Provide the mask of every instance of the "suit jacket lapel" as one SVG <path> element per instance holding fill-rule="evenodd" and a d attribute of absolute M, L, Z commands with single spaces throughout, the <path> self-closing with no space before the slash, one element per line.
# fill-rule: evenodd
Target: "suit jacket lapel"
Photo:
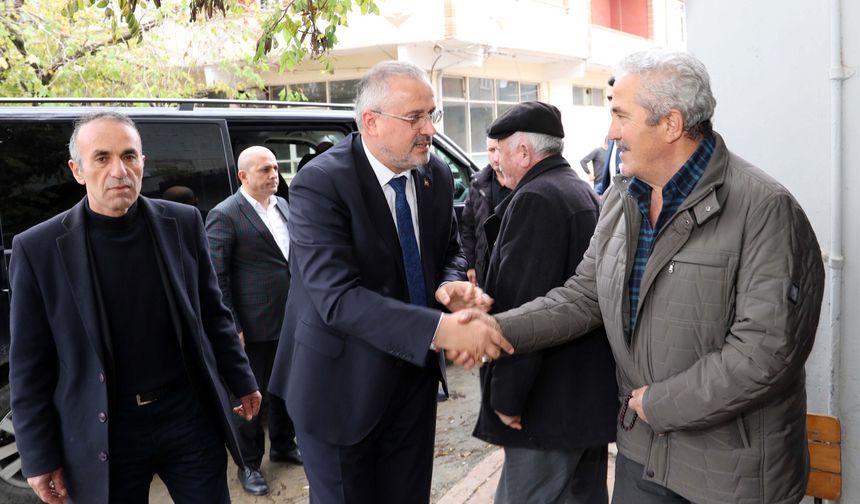
<path fill-rule="evenodd" d="M 233 196 L 237 201 L 241 213 L 252 225 L 256 231 L 260 234 L 262 238 L 278 255 L 283 255 L 272 234 L 266 226 L 262 219 L 255 209 L 239 191 Z"/>
<path fill-rule="evenodd" d="M 353 140 L 352 151 L 358 184 L 361 195 L 365 202 L 369 217 L 382 241 L 391 252 L 392 257 L 399 266 L 401 271 L 404 271 L 403 259 L 399 241 L 391 210 L 385 198 L 383 191 L 373 170 L 364 152 L 360 135 L 355 135 Z"/>
<path fill-rule="evenodd" d="M 287 202 L 282 198 L 277 198 L 276 206 L 278 210 L 286 222 L 289 222 L 289 208 Z"/>
<path fill-rule="evenodd" d="M 87 252 L 85 220 L 85 213 L 86 197 L 69 211 L 63 223 L 69 231 L 65 234 L 58 237 L 56 241 L 69 285 L 90 344 L 101 362 L 102 367 L 106 370 L 104 355 L 104 351 L 95 294 L 93 284 L 93 277 L 87 257 Z"/>
<path fill-rule="evenodd" d="M 276 207 L 278 211 L 279 211 L 285 222 L 289 225 L 289 208 L 287 203 L 285 199 L 281 198 L 277 198 L 276 203 Z M 284 259 L 289 263 L 289 259 L 288 257 Z M 278 247 L 279 253 L 281 249 Z"/>
<path fill-rule="evenodd" d="M 150 221 L 156 248 L 163 258 L 169 281 L 179 306 L 177 307 L 186 319 L 189 328 L 195 326 L 187 317 L 194 318 L 194 310 L 188 297 L 189 283 L 186 279 L 186 274 L 184 270 L 182 248 L 184 243 L 180 235 L 178 224 L 175 218 L 163 215 L 163 208 L 156 202 L 141 196 L 138 200 L 141 205 L 141 210 L 145 212 Z"/>
<path fill-rule="evenodd" d="M 426 287 L 428 291 L 428 300 L 432 300 L 435 287 L 431 274 L 432 270 L 431 259 L 433 255 L 433 234 L 435 215 L 433 204 L 433 182 L 430 171 L 427 166 L 422 166 L 413 171 L 413 181 L 415 188 L 419 226 L 419 231 L 421 255 Z"/>

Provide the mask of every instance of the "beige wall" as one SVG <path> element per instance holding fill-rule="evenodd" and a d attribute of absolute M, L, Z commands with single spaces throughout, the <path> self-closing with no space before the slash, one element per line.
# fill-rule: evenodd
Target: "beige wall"
<path fill-rule="evenodd" d="M 339 43 L 335 52 L 335 74 L 325 74 L 317 63 L 305 62 L 297 71 L 287 74 L 273 72 L 263 75 L 269 85 L 360 78 L 374 63 L 387 59 L 400 59 L 414 62 L 432 73 L 432 79 L 440 95 L 442 76 L 477 77 L 539 83 L 540 99 L 553 104 L 561 109 L 566 133 L 566 156 L 579 173 L 579 160 L 603 141 L 609 126 L 609 112 L 605 102 L 600 106 L 573 106 L 573 86 L 604 89 L 614 64 L 628 53 L 656 46 L 683 47 L 683 0 L 651 0 L 653 41 L 590 24 L 590 0 L 549 1 L 541 0 L 388 0 L 380 4 L 380 16 L 353 16 L 349 27 L 338 32 Z"/>

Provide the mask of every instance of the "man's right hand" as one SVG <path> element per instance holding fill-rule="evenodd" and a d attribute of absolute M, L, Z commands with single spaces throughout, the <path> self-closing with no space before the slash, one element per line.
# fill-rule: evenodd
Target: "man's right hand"
<path fill-rule="evenodd" d="M 242 331 L 238 333 L 238 334 L 241 345 L 243 348 L 245 345 L 245 343 L 244 332 Z"/>
<path fill-rule="evenodd" d="M 445 350 L 449 358 L 457 364 L 467 368 L 479 367 L 484 363 L 498 358 L 505 353 L 512 354 L 514 350 L 512 346 L 502 335 L 498 325 L 492 317 L 476 309 L 471 309 L 451 314 L 444 314 L 435 338 L 436 347 Z"/>
<path fill-rule="evenodd" d="M 64 504 L 68 498 L 68 495 L 63 476 L 62 467 L 48 473 L 28 478 L 27 481 L 36 494 L 44 503 L 51 504 Z"/>

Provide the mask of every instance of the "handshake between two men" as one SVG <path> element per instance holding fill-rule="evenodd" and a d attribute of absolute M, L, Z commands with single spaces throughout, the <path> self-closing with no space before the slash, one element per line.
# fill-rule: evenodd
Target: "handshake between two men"
<path fill-rule="evenodd" d="M 505 353 L 510 354 L 514 353 L 514 348 L 503 336 L 496 320 L 487 313 L 492 307 L 493 299 L 472 283 L 465 281 L 447 282 L 439 287 L 435 294 L 435 299 L 453 313 L 443 315 L 433 342 L 438 351 L 445 350 L 447 358 L 456 364 L 468 368 L 479 367 L 483 364 L 500 357 Z"/>

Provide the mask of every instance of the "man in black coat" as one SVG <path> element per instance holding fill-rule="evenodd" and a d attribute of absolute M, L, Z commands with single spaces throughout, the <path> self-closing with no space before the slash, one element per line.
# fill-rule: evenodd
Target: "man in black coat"
<path fill-rule="evenodd" d="M 618 407 L 614 362 L 606 339 L 600 330 L 578 341 L 541 352 L 513 356 L 491 363 L 481 370 L 482 388 L 481 409 L 474 436 L 505 447 L 505 460 L 495 503 L 607 503 L 607 444 L 615 440 L 615 417 Z M 490 240 L 496 239 L 489 260 L 485 291 L 495 299 L 493 311 L 502 311 L 518 306 L 560 285 L 572 276 L 587 247 L 598 218 L 598 201 L 588 184 L 580 179 L 561 155 L 564 133 L 558 109 L 542 102 L 524 102 L 512 108 L 490 126 L 487 136 L 498 139 L 505 184 L 514 187 L 512 194 L 495 208 L 495 214 L 484 224 Z M 587 412 L 576 407 L 583 404 L 589 405 Z"/>
<path fill-rule="evenodd" d="M 188 205 L 139 197 L 144 165 L 140 136 L 133 122 L 124 115 L 105 111 L 81 118 L 71 136 L 69 168 L 77 181 L 86 187 L 87 196 L 76 206 L 14 237 L 10 271 L 12 289 L 10 369 L 11 398 L 17 446 L 21 454 L 22 472 L 41 500 L 53 504 L 71 503 L 146 502 L 152 477 L 158 473 L 176 503 L 229 503 L 225 441 L 237 464 L 242 465 L 234 433 L 230 427 L 228 389 L 241 401 L 233 410 L 248 420 L 258 412 L 261 396 L 234 329 L 230 312 L 223 306 L 199 211 Z"/>
<path fill-rule="evenodd" d="M 482 225 L 493 212 L 496 206 L 510 193 L 510 189 L 504 186 L 499 163 L 498 140 L 488 138 L 486 144 L 490 163 L 476 175 L 471 184 L 468 196 L 464 205 L 460 226 L 461 239 L 467 262 L 467 276 L 472 283 L 483 286 L 486 276 L 486 261 L 492 245 L 488 242 Z"/>
<path fill-rule="evenodd" d="M 289 237 L 287 226 L 289 211 L 285 199 L 275 196 L 279 183 L 278 163 L 273 152 L 263 146 L 253 146 L 241 151 L 237 161 L 241 189 L 214 207 L 207 215 L 206 228 L 210 243 L 212 259 L 225 304 L 232 312 L 237 330 L 257 381 L 263 391 L 267 388 L 277 350 L 290 283 L 288 259 L 289 251 Z M 239 434 L 238 438 L 245 465 L 239 468 L 238 478 L 246 492 L 256 495 L 268 494 L 269 488 L 260 468 L 265 448 L 265 437 L 261 417 L 267 417 L 270 442 L 270 461 L 302 464 L 302 459 L 295 443 L 295 432 L 282 399 L 263 392 L 262 414 L 249 422 L 234 420 Z"/>

